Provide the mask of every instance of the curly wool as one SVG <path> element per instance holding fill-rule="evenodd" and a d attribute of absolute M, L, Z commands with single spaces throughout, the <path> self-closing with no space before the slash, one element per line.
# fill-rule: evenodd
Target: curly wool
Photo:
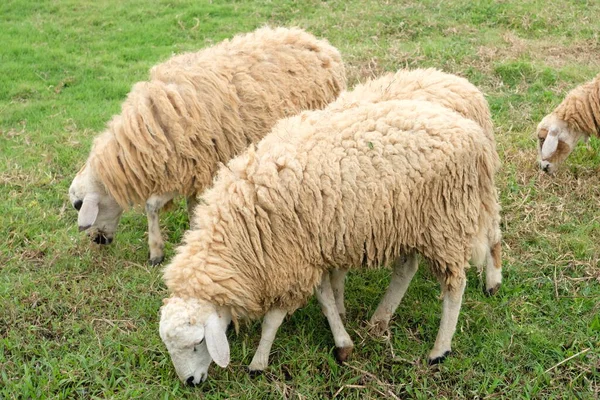
<path fill-rule="evenodd" d="M 196 210 L 195 221 L 197 229 L 186 233 L 183 244 L 164 272 L 164 280 L 173 296 L 207 300 L 216 305 L 231 307 L 234 317 L 259 317 L 274 306 L 291 312 L 305 302 L 321 279 L 323 272 L 336 267 L 375 267 L 387 265 L 404 252 L 416 250 L 429 260 L 433 271 L 451 287 L 464 276 L 474 239 L 493 230 L 491 223 L 498 208 L 494 184 L 495 150 L 477 124 L 442 106 L 423 101 L 388 101 L 376 104 L 366 103 L 305 113 L 282 121 L 260 142 L 255 150 L 253 146 L 220 170 L 212 188 L 203 194 L 207 203 Z"/>
<path fill-rule="evenodd" d="M 570 126 L 581 132 L 598 137 L 600 136 L 600 73 L 591 81 L 581 85 L 569 92 L 565 98 L 557 107 L 553 112 L 559 119 L 565 121 Z"/>
<path fill-rule="evenodd" d="M 444 106 L 479 124 L 488 138 L 495 144 L 493 128 L 489 106 L 482 92 L 467 79 L 432 68 L 426 69 L 400 70 L 395 73 L 390 73 L 378 78 L 356 86 L 352 91 L 343 92 L 334 104 L 345 105 L 355 102 L 378 102 L 392 100 L 420 100 L 433 102 Z"/>
<path fill-rule="evenodd" d="M 121 114 L 113 118 L 106 131 L 95 140 L 88 162 L 108 191 L 123 208 L 143 203 L 152 195 L 173 192 L 188 196 L 201 192 L 210 182 L 219 162 L 225 162 L 265 135 L 278 119 L 296 114 L 302 110 L 322 108 L 335 99 L 345 87 L 345 69 L 338 51 L 325 40 L 320 40 L 298 28 L 262 28 L 252 33 L 238 36 L 196 53 L 190 53 L 177 56 L 151 69 L 151 81 L 136 83 L 123 105 Z"/>

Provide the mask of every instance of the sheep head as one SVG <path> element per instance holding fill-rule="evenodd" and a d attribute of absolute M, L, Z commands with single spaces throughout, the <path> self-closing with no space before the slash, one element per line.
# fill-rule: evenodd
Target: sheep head
<path fill-rule="evenodd" d="M 123 210 L 112 196 L 105 190 L 104 186 L 96 176 L 91 168 L 86 164 L 77 174 L 73 180 L 69 189 L 69 197 L 72 205 L 78 212 L 78 223 L 80 231 L 87 231 L 92 240 L 99 244 L 108 244 L 112 242 L 120 218 Z"/>
<path fill-rule="evenodd" d="M 555 172 L 559 164 L 565 160 L 572 151 L 577 143 L 582 138 L 587 137 L 584 133 L 577 130 L 568 125 L 566 121 L 560 119 L 554 114 L 549 114 L 538 124 L 537 131 L 539 162 L 540 168 L 544 171 L 550 174 Z"/>
<path fill-rule="evenodd" d="M 192 386 L 198 384 L 206 379 L 210 363 L 214 360 L 220 367 L 225 367 L 229 364 L 230 356 L 229 346 L 226 335 L 226 331 L 231 319 L 231 314 L 225 307 L 218 310 L 214 304 L 196 299 L 184 299 L 177 297 L 172 297 L 164 300 L 164 304 L 161 308 L 161 315 L 159 329 L 160 336 L 166 346 L 178 376 L 182 382 Z"/>

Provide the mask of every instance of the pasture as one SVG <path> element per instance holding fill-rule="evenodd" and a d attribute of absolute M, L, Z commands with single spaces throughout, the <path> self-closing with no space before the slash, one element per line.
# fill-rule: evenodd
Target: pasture
<path fill-rule="evenodd" d="M 211 0 L 104 1 L 76 0 L 6 0 L 0 3 L 0 398 L 249 398 L 321 399 L 326 398 L 569 398 L 592 399 L 600 397 L 600 140 L 581 143 L 553 178 L 538 171 L 535 126 L 571 89 L 600 73 L 600 2 L 548 0 L 450 1 L 272 0 L 262 2 Z M 284 321 L 273 346 L 270 366 L 261 376 L 251 377 L 246 370 L 260 338 L 260 324 L 257 320 L 229 333 L 232 363 L 224 370 L 213 364 L 206 383 L 190 389 L 179 382 L 158 332 L 158 311 L 166 294 L 160 268 L 147 265 L 146 220 L 140 210 L 126 211 L 112 246 L 99 247 L 77 230 L 77 214 L 67 199 L 70 182 L 87 157 L 94 136 L 102 131 L 135 82 L 147 79 L 149 68 L 176 53 L 196 50 L 266 24 L 302 27 L 340 49 L 346 63 L 350 86 L 398 68 L 435 67 L 468 78 L 486 94 L 492 113 L 502 168 L 497 177 L 502 206 L 504 284 L 496 297 L 485 297 L 481 276 L 471 268 L 451 355 L 443 364 L 430 367 L 425 360 L 438 328 L 440 314 L 439 285 L 424 265 L 415 277 L 384 338 L 371 337 L 365 325 L 389 282 L 389 270 L 351 272 L 347 286 L 347 328 L 357 347 L 347 365 L 338 365 L 333 355 L 333 338 L 315 300 Z M 183 202 L 161 216 L 168 261 L 189 223 Z"/>

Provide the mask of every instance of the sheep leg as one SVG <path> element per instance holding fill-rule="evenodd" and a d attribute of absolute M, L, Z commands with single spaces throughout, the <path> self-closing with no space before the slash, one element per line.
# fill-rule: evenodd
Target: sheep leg
<path fill-rule="evenodd" d="M 399 305 L 406 292 L 408 287 L 418 268 L 418 259 L 416 253 L 413 252 L 407 255 L 405 259 L 402 257 L 395 260 L 390 284 L 384 296 L 370 320 L 370 324 L 372 332 L 377 335 L 381 335 L 387 330 L 390 319 Z"/>
<path fill-rule="evenodd" d="M 335 351 L 336 359 L 340 362 L 344 362 L 351 355 L 353 348 L 353 342 L 345 329 L 337 308 L 333 291 L 330 280 L 330 275 L 327 273 L 323 273 L 321 284 L 316 288 L 315 293 L 318 300 L 327 318 L 333 335 L 336 348 Z"/>
<path fill-rule="evenodd" d="M 198 203 L 197 198 L 195 194 L 188 196 L 186 199 L 188 215 L 190 230 L 194 230 L 196 227 L 194 223 L 193 212 Z"/>
<path fill-rule="evenodd" d="M 501 285 L 502 277 L 501 247 L 501 246 L 500 241 L 490 248 L 486 256 L 486 288 L 485 293 L 489 296 L 494 295 L 499 289 Z"/>
<path fill-rule="evenodd" d="M 348 270 L 339 268 L 331 271 L 330 276 L 331 285 L 333 290 L 336 305 L 341 319 L 345 321 L 346 316 L 346 312 L 344 302 L 344 288 L 345 278 L 347 274 Z"/>
<path fill-rule="evenodd" d="M 278 329 L 287 313 L 285 310 L 275 308 L 268 311 L 264 317 L 262 324 L 262 332 L 259 344 L 255 354 L 248 368 L 252 372 L 262 371 L 267 367 L 270 351 Z"/>
<path fill-rule="evenodd" d="M 174 198 L 174 194 L 169 193 L 162 195 L 152 195 L 146 202 L 145 206 L 148 223 L 148 242 L 150 253 L 149 263 L 152 265 L 158 265 L 164 260 L 164 244 L 160 230 L 159 217 L 159 210 L 167 203 Z"/>
<path fill-rule="evenodd" d="M 456 281 L 456 285 L 451 289 L 442 281 L 443 298 L 442 313 L 440 325 L 435 344 L 429 355 L 428 361 L 430 365 L 436 364 L 442 362 L 451 351 L 451 342 L 455 331 L 462 302 L 463 295 L 466 284 L 466 278 L 463 276 Z"/>

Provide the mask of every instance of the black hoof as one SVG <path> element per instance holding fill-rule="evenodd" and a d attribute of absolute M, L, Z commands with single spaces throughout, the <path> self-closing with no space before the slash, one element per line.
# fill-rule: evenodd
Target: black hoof
<path fill-rule="evenodd" d="M 191 376 L 187 379 L 186 384 L 191 387 L 195 387 L 197 385 L 193 382 L 194 380 L 194 376 Z"/>
<path fill-rule="evenodd" d="M 160 256 L 158 257 L 157 257 L 149 259 L 148 263 L 152 266 L 156 266 L 161 264 L 164 260 L 164 256 Z"/>
<path fill-rule="evenodd" d="M 261 370 L 253 370 L 249 369 L 249 375 L 251 378 L 255 378 L 262 375 L 263 373 L 263 371 Z"/>
<path fill-rule="evenodd" d="M 495 295 L 499 290 L 501 286 L 501 284 L 500 283 L 495 286 L 489 289 L 484 289 L 484 292 L 488 297 L 491 296 Z"/>
<path fill-rule="evenodd" d="M 102 245 L 107 245 L 111 243 L 113 239 L 111 237 L 107 237 L 103 234 L 101 233 L 99 233 L 95 235 L 92 240 L 96 243 Z"/>
<path fill-rule="evenodd" d="M 451 352 L 452 351 L 447 351 L 441 356 L 433 359 L 429 359 L 428 362 L 428 363 L 430 366 L 442 363 L 447 357 Z"/>

